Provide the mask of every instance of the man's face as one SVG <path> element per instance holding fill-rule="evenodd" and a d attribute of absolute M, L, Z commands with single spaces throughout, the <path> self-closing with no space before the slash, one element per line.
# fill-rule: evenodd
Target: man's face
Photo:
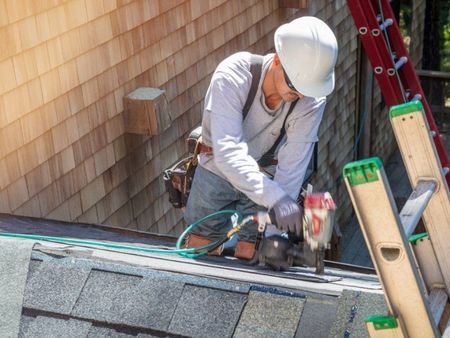
<path fill-rule="evenodd" d="M 304 95 L 297 91 L 290 80 L 283 68 L 279 61 L 276 67 L 275 78 L 275 85 L 279 94 L 285 102 L 291 102 L 298 98 L 304 97 Z"/>

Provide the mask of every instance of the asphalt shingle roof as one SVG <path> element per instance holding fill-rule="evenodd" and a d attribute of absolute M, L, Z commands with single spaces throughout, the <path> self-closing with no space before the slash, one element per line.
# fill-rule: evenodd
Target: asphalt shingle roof
<path fill-rule="evenodd" d="M 256 268 L 242 265 L 234 261 L 230 264 L 223 259 L 209 259 L 195 261 L 182 258 L 176 260 L 179 267 L 188 266 L 188 270 L 165 270 L 163 265 L 158 269 L 134 262 L 133 256 L 127 253 L 119 253 L 124 260 L 101 259 L 93 253 L 97 249 L 72 246 L 62 248 L 43 241 L 32 249 L 33 241 L 0 238 L 0 272 L 0 276 L 7 276 L 11 278 L 0 278 L 0 293 L 11 290 L 13 285 L 23 293 L 12 290 L 15 301 L 7 303 L 5 314 L 11 309 L 13 314 L 5 318 L 16 323 L 14 337 L 63 337 L 252 337 L 313 337 L 342 336 L 347 329 L 354 336 L 364 335 L 363 320 L 364 313 L 373 313 L 374 308 L 371 304 L 381 304 L 382 296 L 361 291 L 354 293 L 344 291 L 341 296 L 321 294 L 321 288 L 345 272 L 335 270 L 333 278 L 323 278 L 314 288 L 316 292 L 289 289 L 282 285 L 273 285 L 279 280 L 271 277 L 280 276 L 294 284 L 300 270 L 287 274 L 273 273 Z M 354 274 L 353 285 L 368 279 L 366 286 L 370 289 L 376 288 L 373 277 Z M 24 219 L 19 226 L 27 231 L 39 229 L 39 221 Z M 241 273 L 253 272 L 259 282 L 244 282 L 233 279 Z M 207 275 L 209 267 L 222 268 L 225 273 L 220 278 Z M 349 313 L 356 302 L 358 310 L 349 323 Z M 8 326 L 0 326 L 0 337 L 7 336 Z M 57 229 L 56 225 L 45 222 L 45 229 L 51 236 L 50 228 Z M 108 241 L 106 230 L 101 230 L 101 237 Z M 5 221 L 0 214 L 0 232 Z M 164 262 L 164 257 L 157 256 L 158 262 Z M 62 224 L 56 231 L 63 233 Z M 82 232 L 89 228 L 79 227 Z M 386 308 L 379 307 L 377 313 Z M 128 237 L 121 241 L 131 241 Z"/>

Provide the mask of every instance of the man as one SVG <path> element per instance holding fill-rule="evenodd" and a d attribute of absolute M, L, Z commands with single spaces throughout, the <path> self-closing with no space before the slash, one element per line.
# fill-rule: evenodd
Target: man
<path fill-rule="evenodd" d="M 336 38 L 330 28 L 322 21 L 313 17 L 302 17 L 277 28 L 274 38 L 276 53 L 263 56 L 262 71 L 255 97 L 244 119 L 243 110 L 252 83 L 251 54 L 246 52 L 236 53 L 220 63 L 213 76 L 205 98 L 202 125 L 202 142 L 213 149 L 199 155 L 199 162 L 192 185 L 184 217 L 188 224 L 218 210 L 231 209 L 239 210 L 246 214 L 251 214 L 257 211 L 271 209 L 275 215 L 275 223 L 280 230 L 300 234 L 303 209 L 296 202 L 314 148 L 326 101 L 325 97 L 334 90 L 334 71 L 338 50 Z M 211 219 L 195 229 L 186 239 L 185 247 L 197 247 L 222 238 L 231 227 L 229 219 Z M 255 225 L 241 230 L 235 249 L 235 256 L 242 259 L 252 259 L 255 249 L 256 229 Z M 273 180 L 261 172 L 257 162 L 275 143 L 284 127 L 285 138 L 277 148 L 277 165 Z M 217 248 L 213 254 L 220 254 L 223 248 Z"/>

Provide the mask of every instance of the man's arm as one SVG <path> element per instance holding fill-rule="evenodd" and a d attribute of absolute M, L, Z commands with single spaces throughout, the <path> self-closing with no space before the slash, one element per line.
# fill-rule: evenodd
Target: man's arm
<path fill-rule="evenodd" d="M 283 198 L 286 194 L 277 183 L 271 180 L 259 171 L 259 167 L 255 159 L 248 154 L 248 145 L 243 141 L 242 120 L 242 103 L 238 96 L 239 84 L 235 83 L 232 78 L 225 73 L 216 74 L 215 74 L 212 80 L 205 109 L 205 113 L 210 114 L 212 143 L 214 151 L 214 160 L 216 165 L 222 173 L 233 186 L 245 194 L 257 204 L 270 208 L 277 202 Z"/>

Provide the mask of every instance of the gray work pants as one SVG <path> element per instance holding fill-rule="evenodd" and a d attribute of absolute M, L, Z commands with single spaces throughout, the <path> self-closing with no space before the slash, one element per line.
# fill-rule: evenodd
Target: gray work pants
<path fill-rule="evenodd" d="M 256 213 L 258 211 L 267 210 L 263 207 L 257 205 L 244 194 L 235 188 L 227 181 L 199 165 L 196 170 L 184 216 L 185 221 L 190 224 L 209 214 L 222 210 L 231 209 L 240 211 L 245 215 Z M 216 218 L 210 219 L 203 223 L 192 231 L 194 234 L 206 237 L 212 240 L 220 239 L 232 228 L 231 219 L 231 215 L 227 214 Z M 256 241 L 257 228 L 257 224 L 250 224 L 239 231 L 239 239 L 254 242 Z"/>

